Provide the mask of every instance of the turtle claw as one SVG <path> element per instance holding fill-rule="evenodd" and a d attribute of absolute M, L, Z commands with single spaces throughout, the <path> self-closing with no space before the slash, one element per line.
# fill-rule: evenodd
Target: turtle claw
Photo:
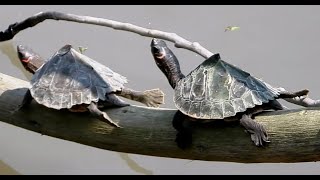
<path fill-rule="evenodd" d="M 107 114 L 108 113 L 102 112 L 102 117 L 104 120 L 103 121 L 107 122 L 109 124 L 114 127 L 121 128 L 122 128 L 122 127 L 112 120 Z"/>
<path fill-rule="evenodd" d="M 249 133 L 254 144 L 259 147 L 264 147 L 267 143 L 271 143 L 270 142 L 268 139 L 268 135 L 264 127 L 260 124 L 256 122 L 247 115 L 243 115 L 241 119 L 240 120 L 241 125 L 246 129 L 245 132 Z"/>
<path fill-rule="evenodd" d="M 153 89 L 144 91 L 143 93 L 141 102 L 150 107 L 158 107 L 162 104 L 164 104 L 164 94 L 161 90 L 157 88 L 158 89 Z"/>
<path fill-rule="evenodd" d="M 121 128 L 121 126 L 120 126 L 109 117 L 107 113 L 100 110 L 98 108 L 97 104 L 93 102 L 91 102 L 91 103 L 87 108 L 94 116 L 98 117 L 98 119 L 109 124 L 110 125 L 114 127 Z"/>
<path fill-rule="evenodd" d="M 270 141 L 269 141 L 267 136 L 263 133 L 262 132 L 258 132 L 256 133 L 252 133 L 251 135 L 251 139 L 255 145 L 259 147 L 263 147 L 268 143 L 270 143 Z"/>

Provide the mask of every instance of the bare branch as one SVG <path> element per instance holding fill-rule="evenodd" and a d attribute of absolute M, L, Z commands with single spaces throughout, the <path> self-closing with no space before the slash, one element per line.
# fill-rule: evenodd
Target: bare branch
<path fill-rule="evenodd" d="M 36 25 L 48 19 L 70 21 L 80 23 L 97 25 L 101 26 L 110 27 L 116 30 L 129 31 L 138 34 L 142 36 L 151 37 L 162 39 L 173 42 L 177 48 L 183 48 L 194 52 L 204 57 L 204 58 L 208 58 L 214 54 L 209 51 L 196 42 L 191 42 L 181 37 L 174 33 L 167 32 L 145 28 L 128 23 L 125 23 L 106 19 L 87 16 L 83 16 L 52 11 L 53 12 L 41 12 L 30 17 L 18 23 L 11 24 L 8 29 L 0 33 L 0 41 L 4 41 L 12 39 L 16 34 L 23 30 Z"/>

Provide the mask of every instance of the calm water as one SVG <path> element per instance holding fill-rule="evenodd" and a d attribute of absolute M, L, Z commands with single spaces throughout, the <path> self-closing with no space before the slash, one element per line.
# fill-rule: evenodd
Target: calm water
<path fill-rule="evenodd" d="M 244 69 L 257 77 L 261 78 L 273 85 L 284 87 L 289 90 L 311 89 L 310 97 L 318 99 L 320 95 L 320 85 L 314 80 L 318 77 L 320 41 L 320 6 L 168 6 L 27 6 L 2 6 L 0 8 L 0 31 L 6 29 L 9 24 L 22 20 L 41 11 L 57 10 L 61 12 L 105 18 L 130 23 L 141 26 L 176 33 L 189 40 L 196 41 L 213 52 L 219 52 L 223 59 Z M 120 153 L 98 149 L 37 134 L 0 122 L 0 159 L 8 164 L 22 174 L 319 174 L 320 163 L 268 164 L 248 164 L 181 160 Z M 17 44 L 28 45 L 44 57 L 48 57 L 65 44 L 88 47 L 86 55 L 101 62 L 129 79 L 128 87 L 139 90 L 150 89 L 157 87 L 161 88 L 166 94 L 166 104 L 161 107 L 175 108 L 172 102 L 172 90 L 164 76 L 156 66 L 151 55 L 149 46 L 151 39 L 127 32 L 96 26 L 59 21 L 48 20 L 33 28 L 21 32 L 11 41 L 4 43 L 0 43 L 0 72 L 26 80 L 30 79 L 30 75 L 22 70 L 17 58 L 15 48 Z M 182 71 L 186 74 L 202 62 L 202 58 L 193 53 L 183 49 L 176 49 L 169 43 L 175 53 L 180 60 Z M 230 25 L 240 26 L 240 30 L 231 32 L 224 32 L 224 28 Z M 287 107 L 296 108 L 295 106 L 285 103 Z"/>

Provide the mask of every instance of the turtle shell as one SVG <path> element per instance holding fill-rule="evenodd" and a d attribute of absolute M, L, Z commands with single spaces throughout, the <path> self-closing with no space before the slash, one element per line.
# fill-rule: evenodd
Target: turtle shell
<path fill-rule="evenodd" d="M 267 102 L 273 100 L 279 96 L 279 91 L 263 81 L 252 76 L 248 73 L 222 60 L 221 59 L 219 54 L 215 54 L 206 60 L 200 65 L 177 83 L 174 94 L 174 101 L 177 108 L 183 113 L 191 117 L 199 119 L 221 119 L 233 116 L 237 113 L 246 111 L 247 109 Z"/>
<path fill-rule="evenodd" d="M 106 94 L 120 90 L 127 81 L 126 77 L 116 73 L 107 67 L 80 53 L 73 49 L 71 45 L 66 45 L 59 50 L 40 68 L 35 73 L 32 77 L 30 91 L 32 96 L 37 102 L 51 108 L 57 109 L 68 108 L 78 104 L 90 104 L 92 101 L 95 102 L 106 99 Z"/>

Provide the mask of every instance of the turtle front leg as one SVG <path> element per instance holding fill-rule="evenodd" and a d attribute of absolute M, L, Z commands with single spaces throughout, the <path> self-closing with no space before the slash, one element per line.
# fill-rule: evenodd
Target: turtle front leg
<path fill-rule="evenodd" d="M 93 102 L 91 102 L 91 103 L 87 108 L 90 112 L 92 114 L 98 117 L 98 119 L 111 125 L 112 126 L 120 128 L 120 126 L 111 119 L 107 114 L 108 113 L 103 112 L 100 110 L 98 108 L 97 104 Z"/>
<path fill-rule="evenodd" d="M 266 131 L 264 127 L 260 124 L 254 121 L 251 117 L 251 115 L 244 114 L 240 120 L 240 123 L 246 130 L 251 136 L 251 140 L 253 141 L 256 146 L 265 146 L 265 144 L 271 142 L 268 140 L 268 136 Z"/>
<path fill-rule="evenodd" d="M 123 88 L 122 90 L 117 92 L 118 95 L 126 98 L 132 100 L 143 103 L 144 104 L 151 107 L 158 107 L 162 104 L 164 104 L 164 93 L 159 89 L 154 89 L 143 91 L 137 91 L 127 88 Z"/>
<path fill-rule="evenodd" d="M 192 122 L 188 120 L 188 117 L 181 112 L 179 111 L 177 111 L 174 116 L 172 123 L 173 127 L 179 132 L 177 132 L 175 142 L 176 142 L 178 147 L 182 149 L 185 149 L 191 146 L 192 142 L 192 132 L 193 126 Z"/>

